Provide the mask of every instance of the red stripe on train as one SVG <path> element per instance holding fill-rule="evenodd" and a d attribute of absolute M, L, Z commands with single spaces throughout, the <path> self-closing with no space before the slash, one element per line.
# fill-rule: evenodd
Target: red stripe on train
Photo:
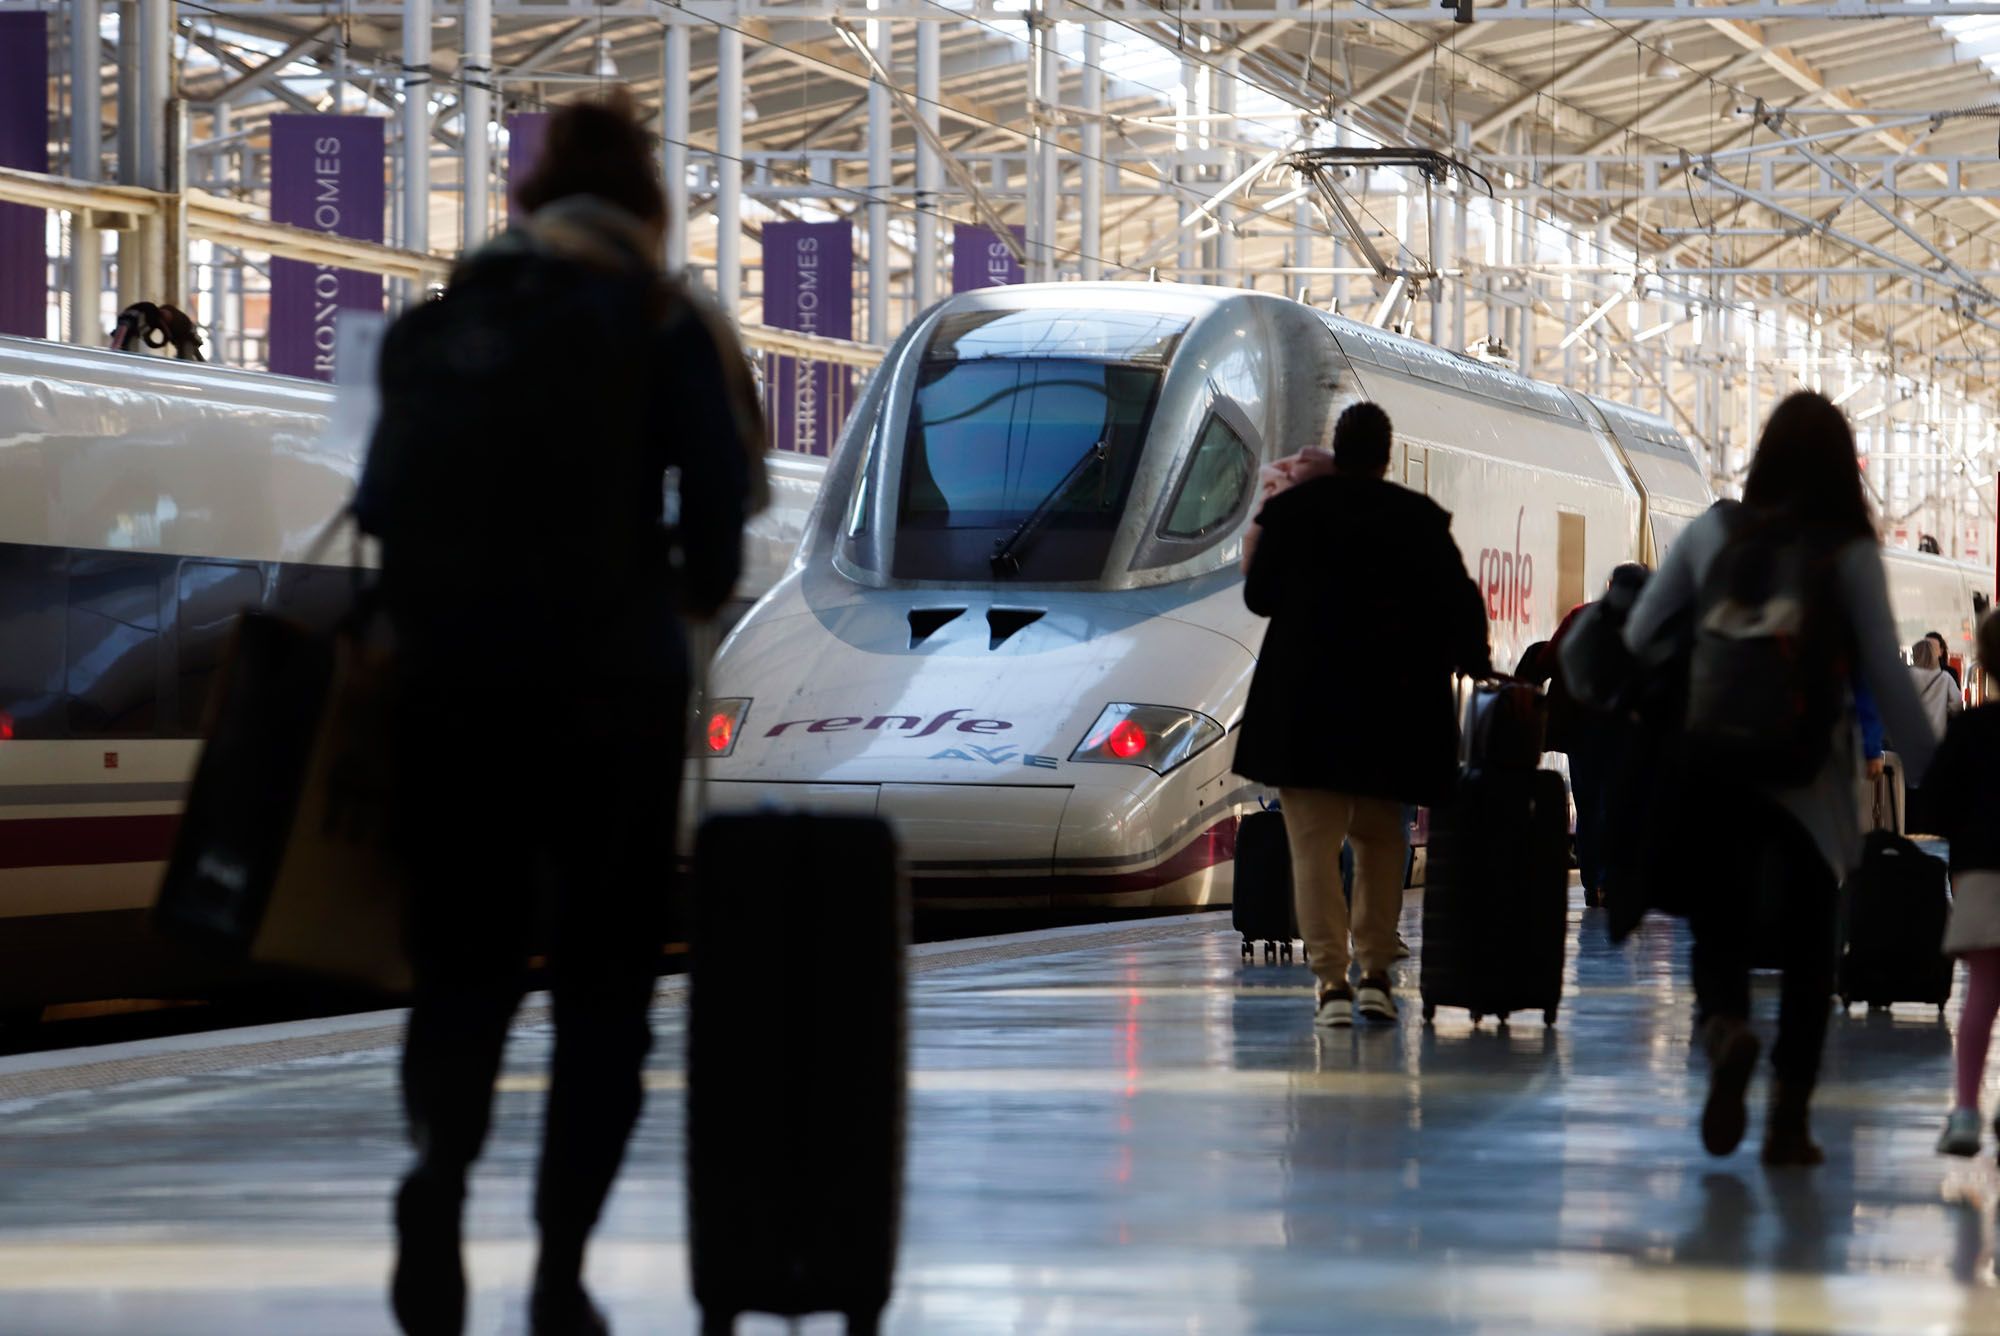
<path fill-rule="evenodd" d="M 15 819 L 0 821 L 0 869 L 165 861 L 171 850 L 180 815 L 168 814 Z"/>
<path fill-rule="evenodd" d="M 1076 873 L 997 877 L 955 877 L 915 876 L 911 878 L 912 894 L 917 899 L 928 900 L 1080 894 L 1127 894 L 1151 890 L 1234 859 L 1238 819 L 1232 815 L 1197 835 L 1179 851 L 1151 867 L 1133 871 L 1102 874 Z"/>

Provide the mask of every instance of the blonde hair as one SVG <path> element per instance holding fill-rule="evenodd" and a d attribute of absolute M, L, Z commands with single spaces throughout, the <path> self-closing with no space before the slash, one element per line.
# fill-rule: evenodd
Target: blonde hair
<path fill-rule="evenodd" d="M 1934 669 L 1938 668 L 1936 645 L 1926 637 L 1914 643 L 1911 648 L 1911 659 L 1913 666 L 1922 669 Z"/>

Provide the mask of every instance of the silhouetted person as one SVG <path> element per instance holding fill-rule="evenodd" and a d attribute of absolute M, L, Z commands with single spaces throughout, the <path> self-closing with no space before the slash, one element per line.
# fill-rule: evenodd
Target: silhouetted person
<path fill-rule="evenodd" d="M 1928 636 L 1912 644 L 1909 674 L 1934 735 L 1943 737 L 1951 719 L 1963 710 L 1963 702 L 1957 680 L 1943 668 L 1939 643 Z M 1906 784 L 1906 828 L 1912 832 L 1929 833 L 1936 830 L 1936 819 L 1930 797 L 1930 788 L 1927 782 L 1923 787 Z"/>
<path fill-rule="evenodd" d="M 1761 1158 L 1773 1166 L 1813 1165 L 1824 1159 L 1809 1130 L 1809 1102 L 1818 1073 L 1834 981 L 1838 887 L 1862 856 L 1862 835 L 1855 788 L 1863 771 L 1849 683 L 1857 671 L 1872 692 L 1913 782 L 1921 780 L 1937 744 L 1896 646 L 1879 541 L 1863 494 L 1851 431 L 1841 411 L 1819 394 L 1799 391 L 1779 404 L 1765 425 L 1740 503 L 1719 503 L 1684 532 L 1633 607 L 1624 634 L 1633 653 L 1652 663 L 1675 659 L 1692 624 L 1701 628 L 1689 677 L 1688 733 L 1715 747 L 1725 721 L 1745 738 L 1763 725 L 1758 751 L 1738 751 L 1737 764 L 1690 772 L 1712 826 L 1686 835 L 1704 842 L 1701 883 L 1685 890 L 1694 938 L 1693 974 L 1711 1076 L 1701 1134 L 1711 1154 L 1732 1153 L 1746 1129 L 1745 1098 L 1761 1046 L 1749 1026 L 1749 984 L 1761 898 L 1776 900 L 1783 979 L 1772 1093 Z M 1797 633 L 1782 643 L 1750 622 L 1743 598 L 1754 590 L 1766 609 L 1797 609 Z M 1730 716 L 1731 702 L 1764 702 L 1780 697 L 1800 708 L 1780 719 Z M 1765 780 L 1744 777 L 1752 757 L 1767 766 Z M 1781 643 L 1784 652 L 1775 658 L 1757 647 Z"/>
<path fill-rule="evenodd" d="M 538 1334 L 607 1331 L 582 1287 L 585 1248 L 641 1108 L 650 1003 L 665 936 L 689 693 L 688 649 L 677 609 L 705 618 L 722 605 L 737 579 L 746 499 L 760 482 L 759 426 L 740 351 L 726 327 L 656 269 L 667 210 L 647 139 L 622 98 L 556 112 L 540 165 L 520 190 L 527 223 L 464 259 L 442 299 L 411 309 L 388 331 L 381 357 L 383 408 L 356 506 L 364 528 L 382 539 L 382 593 L 396 636 L 402 681 L 398 726 L 399 833 L 416 881 L 409 937 L 416 979 L 402 1070 L 415 1162 L 395 1199 L 399 1248 L 391 1301 L 407 1333 L 458 1333 L 466 1308 L 459 1226 L 469 1169 L 481 1151 L 508 1025 L 526 986 L 530 952 L 546 952 L 556 1034 L 534 1211 L 541 1237 L 529 1320 Z M 669 468 L 678 469 L 678 522 L 665 526 L 662 488 Z"/>
<path fill-rule="evenodd" d="M 1613 778 L 1630 731 L 1627 719 L 1589 709 L 1576 699 L 1565 680 L 1560 661 L 1562 648 L 1589 602 L 1572 609 L 1531 666 L 1524 658 L 1522 678 L 1548 683 L 1546 750 L 1564 753 L 1568 757 L 1570 789 L 1575 809 L 1575 850 L 1586 906 L 1602 906 L 1608 861 L 1607 840 L 1612 821 L 1606 806 L 1612 799 Z M 1616 566 L 1608 579 L 1605 594 L 1615 608 L 1629 608 L 1651 573 L 1642 564 L 1626 563 Z"/>
<path fill-rule="evenodd" d="M 1938 667 L 1950 676 L 1954 684 L 1963 689 L 1962 678 L 1957 668 L 1952 665 L 1948 642 L 1941 632 L 1933 630 L 1926 633 L 1925 638 L 1935 644 Z"/>
<path fill-rule="evenodd" d="M 1389 1021 L 1397 1014 L 1388 972 L 1396 956 L 1406 837 L 1404 803 L 1432 804 L 1449 792 L 1456 771 L 1457 733 L 1450 672 L 1486 673 L 1490 667 L 1485 609 L 1449 530 L 1450 515 L 1423 495 L 1386 481 L 1393 429 L 1381 407 L 1361 402 L 1343 412 L 1334 431 L 1332 472 L 1297 483 L 1268 499 L 1254 524 L 1262 531 L 1248 566 L 1243 595 L 1250 610 L 1270 618 L 1238 735 L 1235 770 L 1280 791 L 1291 850 L 1298 919 L 1317 981 L 1316 1023 L 1331 1026 L 1352 1025 L 1354 1013 Z M 1353 843 L 1356 868 L 1351 937 L 1361 973 L 1358 995 L 1349 985 L 1350 923 L 1337 869 L 1343 838 Z M 1394 656 L 1370 651 L 1383 645 L 1399 647 Z"/>

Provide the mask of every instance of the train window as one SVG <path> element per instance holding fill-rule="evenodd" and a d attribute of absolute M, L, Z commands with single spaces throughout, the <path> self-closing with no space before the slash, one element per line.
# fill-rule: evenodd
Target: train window
<path fill-rule="evenodd" d="M 1017 552 L 1026 579 L 1085 580 L 1100 576 L 1143 446 L 1161 374 L 1149 369 L 1076 360 L 989 359 L 923 363 L 911 407 L 902 473 L 893 574 L 898 578 L 939 579 L 991 578 L 990 560 L 998 544 L 1023 529 Z"/>
<path fill-rule="evenodd" d="M 1557 614 L 1559 618 L 1586 600 L 1585 585 L 1586 521 L 1584 515 L 1565 512 L 1558 512 L 1557 573 Z"/>
<path fill-rule="evenodd" d="M 67 639 L 65 690 L 68 700 L 68 728 L 71 735 L 142 736 L 154 734 L 158 715 L 161 558 L 93 553 L 73 556 L 68 578 Z"/>
<path fill-rule="evenodd" d="M 1210 416 L 1181 481 L 1161 532 L 1167 538 L 1200 539 L 1234 516 L 1249 489 L 1256 468 L 1251 452 L 1234 430 L 1218 416 Z"/>
<path fill-rule="evenodd" d="M 62 549 L 24 544 L 0 544 L 0 659 L 0 716 L 8 720 L 7 736 L 21 740 L 59 740 L 66 732 L 63 703 L 65 624 L 66 613 L 64 591 L 66 553 Z"/>
<path fill-rule="evenodd" d="M 239 612 L 261 604 L 262 576 L 254 565 L 187 560 L 179 572 L 177 608 L 178 672 L 178 708 L 180 732 L 198 735 L 206 717 L 208 698 L 232 626 Z"/>

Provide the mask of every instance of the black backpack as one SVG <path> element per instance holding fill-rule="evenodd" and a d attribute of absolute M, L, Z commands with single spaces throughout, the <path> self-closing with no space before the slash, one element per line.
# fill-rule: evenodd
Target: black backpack
<path fill-rule="evenodd" d="M 356 506 L 364 528 L 382 538 L 385 586 L 394 601 L 522 601 L 584 615 L 623 596 L 661 560 L 661 454 L 647 438 L 649 386 L 666 371 L 652 364 L 664 315 L 674 307 L 671 290 L 653 276 L 613 274 L 522 246 L 492 250 L 469 261 L 443 296 L 405 312 L 384 340 L 379 377 L 383 404 Z"/>
<path fill-rule="evenodd" d="M 1826 762 L 1843 705 L 1846 660 L 1832 584 L 1832 550 L 1780 521 L 1730 504 L 1730 535 L 1702 582 L 1696 606 L 1685 728 L 1696 770 L 1751 784 L 1786 786 L 1808 783 Z"/>

